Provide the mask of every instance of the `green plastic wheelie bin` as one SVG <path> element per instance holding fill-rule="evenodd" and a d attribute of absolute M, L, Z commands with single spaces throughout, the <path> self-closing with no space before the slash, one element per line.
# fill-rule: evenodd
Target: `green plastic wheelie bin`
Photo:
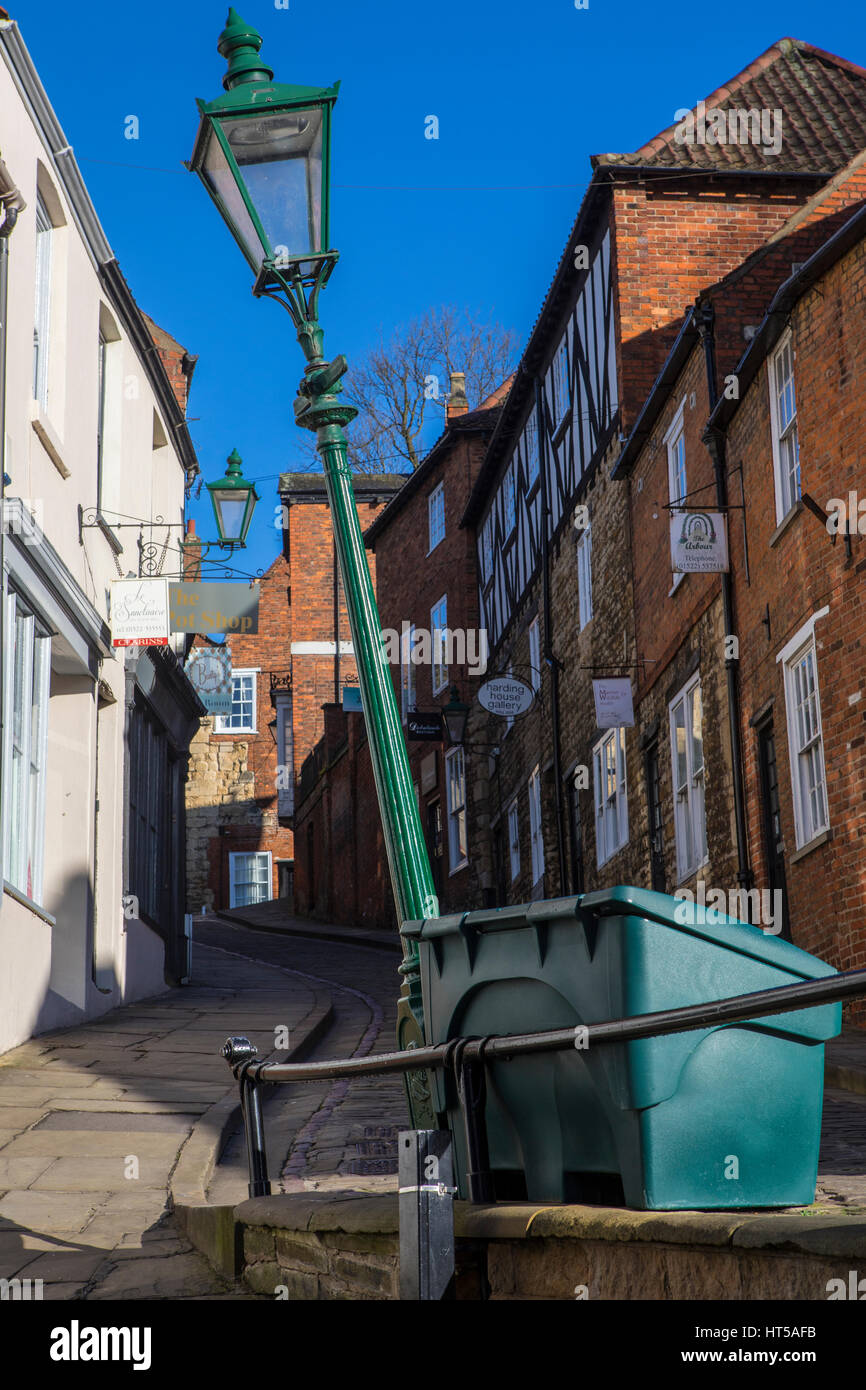
<path fill-rule="evenodd" d="M 492 1178 L 496 1199 L 594 1202 L 657 1210 L 770 1207 L 810 1204 L 814 1199 L 823 1096 L 824 1043 L 841 1029 L 841 1003 L 830 1003 L 773 1016 L 636 1041 L 595 1045 L 486 1063 L 486 1122 Z M 835 974 L 829 965 L 774 935 L 710 909 L 648 890 L 619 886 L 590 894 L 403 924 L 404 935 L 418 941 L 427 1042 L 563 1028 L 691 1005 Z M 438 1069 L 432 1082 L 439 1123 L 452 1131 L 460 1196 L 467 1197 L 465 1140 L 455 1085 Z"/>

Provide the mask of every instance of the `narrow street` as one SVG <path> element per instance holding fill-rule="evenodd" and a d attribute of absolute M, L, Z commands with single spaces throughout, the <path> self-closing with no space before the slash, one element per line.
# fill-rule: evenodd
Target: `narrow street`
<path fill-rule="evenodd" d="M 218 1050 L 229 1033 L 245 1033 L 265 1057 L 274 1052 L 275 1029 L 287 1028 L 291 1047 L 321 1015 L 323 997 L 334 1013 L 312 1056 L 331 1056 L 389 1048 L 393 1038 L 398 952 L 254 932 L 222 922 L 207 922 L 196 931 L 192 985 L 115 1011 L 92 1025 L 41 1036 L 0 1059 L 0 1278 L 42 1279 L 44 1299 L 201 1299 L 255 1297 L 220 1278 L 190 1245 L 168 1210 L 172 1179 L 188 1139 L 211 1106 L 234 1093 L 236 1087 Z M 343 1184 L 375 1191 L 396 1181 L 387 1173 L 395 1130 L 406 1122 L 401 1087 L 390 1080 L 357 1083 L 298 1088 L 296 1095 L 274 1095 L 265 1115 L 274 1191 Z M 210 1186 L 208 1201 L 234 1203 L 248 1195 L 243 1144 L 231 1140 Z"/>

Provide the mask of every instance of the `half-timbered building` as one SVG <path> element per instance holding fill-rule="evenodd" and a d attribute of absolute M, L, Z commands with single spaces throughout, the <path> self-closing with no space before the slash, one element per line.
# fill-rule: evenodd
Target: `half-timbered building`
<path fill-rule="evenodd" d="M 595 155 L 592 178 L 525 351 L 463 519 L 476 533 L 481 621 L 489 630 L 491 672 L 511 672 L 532 684 L 537 698 L 527 714 L 509 724 L 475 709 L 467 737 L 498 745 L 491 785 L 489 856 L 499 902 L 518 901 L 620 881 L 676 888 L 700 867 L 684 860 L 665 877 L 658 850 L 660 827 L 651 825 L 649 730 L 637 723 L 606 729 L 596 721 L 593 680 L 621 676 L 645 687 L 654 656 L 635 630 L 635 556 L 656 555 L 654 600 L 663 630 L 689 631 L 705 598 L 700 587 L 671 573 L 666 532 L 636 522 L 645 509 L 661 518 L 692 486 L 689 462 L 678 430 L 656 442 L 668 463 L 660 495 L 636 500 L 612 469 L 628 441 L 640 432 L 645 402 L 659 384 L 670 385 L 684 365 L 671 359 L 687 311 L 709 288 L 730 276 L 728 303 L 735 309 L 719 327 L 726 348 L 761 318 L 767 303 L 755 301 L 749 261 L 771 242 L 787 235 L 810 200 L 836 180 L 865 144 L 862 118 L 836 119 L 838 109 L 863 111 L 863 70 L 808 45 L 783 38 L 695 109 L 690 122 L 679 120 L 634 153 Z M 708 139 L 700 111 L 771 113 L 774 139 L 746 120 L 736 144 Z M 730 796 L 732 745 L 721 738 L 717 765 L 705 768 L 705 796 Z M 680 423 L 696 409 L 697 394 L 691 386 L 681 401 Z"/>

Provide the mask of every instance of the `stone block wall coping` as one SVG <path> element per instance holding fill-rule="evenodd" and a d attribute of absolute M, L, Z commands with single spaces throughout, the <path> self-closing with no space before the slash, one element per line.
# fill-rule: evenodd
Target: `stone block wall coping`
<path fill-rule="evenodd" d="M 618 1242 L 635 1241 L 800 1252 L 815 1256 L 866 1257 L 866 1215 L 838 1212 L 819 1207 L 777 1211 L 707 1211 L 654 1212 L 576 1205 L 513 1203 L 478 1206 L 462 1201 L 455 1202 L 455 1233 L 458 1238 L 500 1240 L 556 1238 Z M 243 1225 L 287 1230 L 324 1232 L 341 1231 L 349 1234 L 398 1233 L 398 1194 L 310 1193 L 248 1199 L 234 1209 L 235 1219 Z"/>

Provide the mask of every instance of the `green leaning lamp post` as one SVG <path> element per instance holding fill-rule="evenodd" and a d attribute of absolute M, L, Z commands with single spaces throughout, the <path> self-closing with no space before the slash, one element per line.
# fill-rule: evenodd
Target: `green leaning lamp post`
<path fill-rule="evenodd" d="M 329 174 L 331 117 L 339 86 L 318 88 L 279 84 L 260 58 L 261 36 L 231 8 L 217 47 L 228 63 L 223 95 L 209 103 L 198 100 L 201 122 L 189 168 L 198 174 L 255 273 L 254 295 L 277 299 L 290 313 L 307 364 L 294 406 L 296 423 L 315 432 L 325 474 L 341 577 L 344 588 L 393 889 L 400 922 L 438 916 L 438 905 L 418 812 L 354 498 L 344 429 L 358 412 L 338 399 L 347 363 L 342 355 L 328 362 L 323 354 L 323 332 L 318 319 L 318 298 L 338 259 L 329 237 Z M 424 1043 L 417 947 L 404 938 L 403 985 L 398 1014 L 398 1045 L 404 1048 Z M 409 1090 L 414 1125 L 425 1128 L 433 1124 L 425 1076 L 415 1072 Z"/>

